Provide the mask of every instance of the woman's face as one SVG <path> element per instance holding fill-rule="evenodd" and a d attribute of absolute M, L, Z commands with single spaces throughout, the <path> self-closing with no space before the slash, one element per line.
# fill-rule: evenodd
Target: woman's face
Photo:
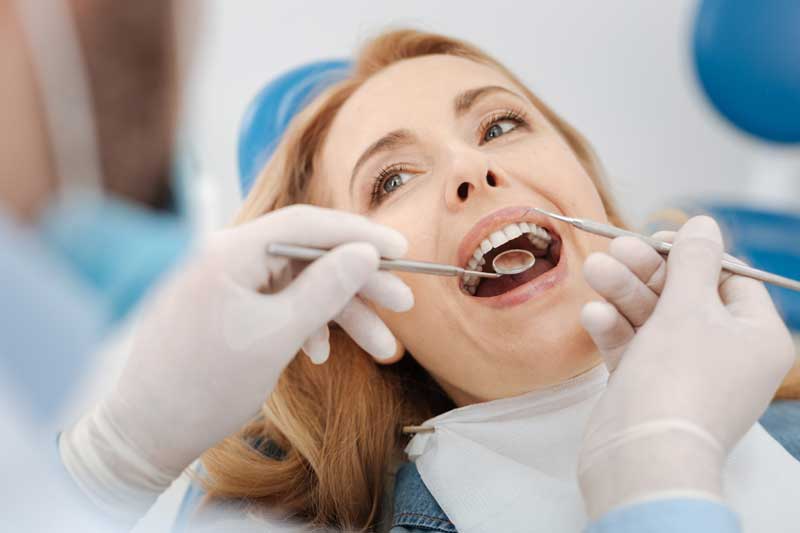
<path fill-rule="evenodd" d="M 373 76 L 349 98 L 336 117 L 321 152 L 315 183 L 334 208 L 357 212 L 402 232 L 410 243 L 408 258 L 443 263 L 489 269 L 492 257 L 506 248 L 523 247 L 538 256 L 534 268 L 520 276 L 475 284 L 462 278 L 398 273 L 415 293 L 415 307 L 405 314 L 376 309 L 399 341 L 441 385 L 458 405 L 516 395 L 572 377 L 600 362 L 593 345 L 579 323 L 580 306 L 596 296 L 583 279 L 580 268 L 589 253 L 606 248 L 606 241 L 527 210 L 531 205 L 562 214 L 606 220 L 606 214 L 594 184 L 566 142 L 513 82 L 491 67 L 458 57 L 438 55 L 401 61 Z M 550 244 L 535 238 L 539 226 L 551 234 Z"/>

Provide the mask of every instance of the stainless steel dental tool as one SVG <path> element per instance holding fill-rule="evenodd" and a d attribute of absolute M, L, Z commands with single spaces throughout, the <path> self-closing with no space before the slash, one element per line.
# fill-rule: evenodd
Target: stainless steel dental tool
<path fill-rule="evenodd" d="M 380 259 L 380 270 L 396 270 L 417 273 L 445 276 L 455 276 L 468 275 L 486 278 L 499 278 L 501 274 L 466 269 L 452 265 L 421 261 L 398 259 Z M 288 244 L 272 243 L 267 246 L 267 253 L 273 255 L 306 261 L 312 261 L 321 257 L 330 250 Z"/>
<path fill-rule="evenodd" d="M 668 255 L 672 247 L 671 243 L 659 241 L 650 237 L 610 225 L 581 218 L 569 217 L 552 213 L 536 207 L 530 209 L 546 216 L 568 223 L 579 229 L 598 235 L 610 238 L 615 238 L 621 236 L 631 236 L 641 239 L 663 255 Z M 741 264 L 731 260 L 722 258 L 722 269 L 735 274 L 744 276 L 800 292 L 800 282 L 789 278 Z"/>
<path fill-rule="evenodd" d="M 505 275 L 512 275 L 521 273 L 529 269 L 535 264 L 536 258 L 532 252 L 524 249 L 510 249 L 500 253 L 491 261 L 495 272 Z"/>

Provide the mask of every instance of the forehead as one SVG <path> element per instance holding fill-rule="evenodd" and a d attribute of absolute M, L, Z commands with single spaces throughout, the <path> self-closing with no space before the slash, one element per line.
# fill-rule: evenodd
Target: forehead
<path fill-rule="evenodd" d="M 351 169 L 361 152 L 378 138 L 393 130 L 408 129 L 415 131 L 441 126 L 454 119 L 454 98 L 465 91 L 488 85 L 500 86 L 519 93 L 519 88 L 509 79 L 496 69 L 464 58 L 444 55 L 432 55 L 400 61 L 386 68 L 370 78 L 345 102 L 333 122 L 322 153 L 324 167 L 338 174 L 342 168 Z"/>

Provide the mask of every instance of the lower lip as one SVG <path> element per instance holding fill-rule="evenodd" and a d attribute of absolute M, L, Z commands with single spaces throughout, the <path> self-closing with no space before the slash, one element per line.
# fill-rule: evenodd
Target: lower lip
<path fill-rule="evenodd" d="M 469 296 L 459 289 L 460 292 L 475 302 L 496 308 L 503 308 L 516 306 L 536 297 L 556 286 L 566 278 L 567 272 L 567 255 L 562 242 L 562 249 L 560 255 L 558 264 L 552 269 L 529 281 L 505 293 L 496 296 L 488 297 L 479 297 Z"/>

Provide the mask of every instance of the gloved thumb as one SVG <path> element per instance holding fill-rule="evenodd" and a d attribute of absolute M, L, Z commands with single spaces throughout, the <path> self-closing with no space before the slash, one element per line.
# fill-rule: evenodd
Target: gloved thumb
<path fill-rule="evenodd" d="M 723 249 L 721 232 L 715 220 L 707 216 L 696 216 L 687 221 L 677 234 L 667 260 L 667 274 L 664 288 L 661 298 L 662 302 L 672 302 L 691 305 L 695 302 L 718 296 L 718 287 Z"/>
<path fill-rule="evenodd" d="M 628 344 L 634 337 L 635 331 L 628 321 L 620 314 L 616 308 L 607 302 L 597 301 L 592 301 L 583 306 L 580 317 L 581 324 L 588 332 L 604 360 L 609 372 L 614 372 L 619 363 Z"/>
<path fill-rule="evenodd" d="M 379 257 L 377 249 L 369 243 L 348 243 L 337 247 L 305 268 L 295 280 L 279 294 L 280 303 L 284 308 L 293 312 L 293 322 L 296 326 L 296 332 L 301 334 L 300 343 L 321 327 L 336 317 L 378 269 Z"/>

